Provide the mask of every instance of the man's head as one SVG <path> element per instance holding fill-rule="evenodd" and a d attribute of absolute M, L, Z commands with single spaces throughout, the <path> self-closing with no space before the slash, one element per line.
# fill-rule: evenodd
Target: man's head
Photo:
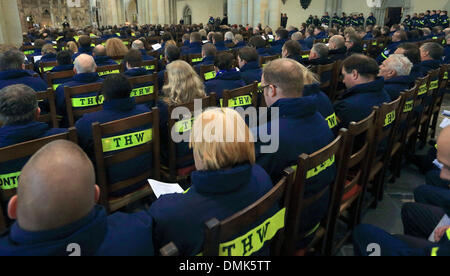
<path fill-rule="evenodd" d="M 276 40 L 287 40 L 289 37 L 289 33 L 288 31 L 283 29 L 280 29 L 276 31 L 275 41 Z"/>
<path fill-rule="evenodd" d="M 259 56 L 258 53 L 255 48 L 251 47 L 242 47 L 238 52 L 238 60 L 239 68 L 241 68 L 246 64 L 250 62 L 256 62 L 259 60 Z"/>
<path fill-rule="evenodd" d="M 319 35 L 323 30 L 324 32 L 324 28 L 320 26 L 316 26 L 318 27 L 315 27 L 314 31 L 314 35 L 316 36 Z"/>
<path fill-rule="evenodd" d="M 420 63 L 420 51 L 418 46 L 414 43 L 404 43 L 400 45 L 394 53 L 397 54 L 402 54 L 408 58 L 413 64 L 417 64 Z"/>
<path fill-rule="evenodd" d="M 426 43 L 420 47 L 420 51 L 421 61 L 434 60 L 441 60 L 444 53 L 444 50 L 442 46 L 437 43 L 433 42 L 428 42 L 430 43 Z"/>
<path fill-rule="evenodd" d="M 373 59 L 369 57 L 359 54 L 355 54 L 345 59 L 342 65 L 342 69 L 343 81 L 347 88 L 349 89 L 357 85 L 367 83 L 374 81 L 377 76 L 379 72 L 379 68 L 377 62 Z"/>
<path fill-rule="evenodd" d="M 68 65 L 73 64 L 72 55 L 70 51 L 66 50 L 58 53 L 56 58 L 59 65 Z"/>
<path fill-rule="evenodd" d="M 93 55 L 97 57 L 100 56 L 107 56 L 107 52 L 105 46 L 104 46 L 100 44 L 95 47 L 93 51 Z"/>
<path fill-rule="evenodd" d="M 266 46 L 266 41 L 259 35 L 258 35 L 250 38 L 248 45 L 257 48 L 255 49 L 265 48 Z"/>
<path fill-rule="evenodd" d="M 23 70 L 25 67 L 24 63 L 25 59 L 25 55 L 20 51 L 16 49 L 12 49 L 0 54 L 0 71 L 15 70 Z"/>
<path fill-rule="evenodd" d="M 303 34 L 300 32 L 295 32 L 293 35 L 292 33 L 291 40 L 300 41 L 298 40 L 303 40 Z"/>
<path fill-rule="evenodd" d="M 209 43 L 208 43 L 202 46 L 202 56 L 203 58 L 208 57 L 215 57 L 217 53 L 217 49 L 216 48 L 213 44 Z"/>
<path fill-rule="evenodd" d="M 229 70 L 231 70 L 234 66 L 235 59 L 234 58 L 233 54 L 229 53 L 221 53 L 217 55 L 215 59 L 214 66 L 216 67 L 216 71 Z"/>
<path fill-rule="evenodd" d="M 127 69 L 137 68 L 141 66 L 143 61 L 142 54 L 139 50 L 135 49 L 130 49 L 129 51 L 124 57 L 123 63 L 125 64 Z"/>
<path fill-rule="evenodd" d="M 177 46 L 173 45 L 167 45 L 165 48 L 165 58 L 168 63 L 169 63 L 176 60 L 180 59 L 180 57 L 181 53 L 179 48 Z"/>
<path fill-rule="evenodd" d="M 22 170 L 16 195 L 10 201 L 8 207 L 8 214 L 11 219 L 17 219 L 19 226 L 26 231 L 37 232 L 57 229 L 75 222 L 85 217 L 91 212 L 99 198 L 99 189 L 95 184 L 95 172 L 92 163 L 83 150 L 71 142 L 63 140 L 58 140 L 43 147 L 30 159 Z"/>
<path fill-rule="evenodd" d="M 131 90 L 132 92 L 132 87 L 128 79 L 122 74 L 112 74 L 107 76 L 107 77 L 102 84 L 102 94 L 105 98 L 105 100 L 120 99 L 125 99 L 130 98 Z"/>
<path fill-rule="evenodd" d="M 301 70 L 299 70 L 299 63 L 294 60 L 282 58 L 284 59 L 278 59 L 271 62 L 265 66 L 262 75 L 261 86 L 263 89 L 265 99 L 268 106 L 270 107 L 280 99 L 285 98 L 295 98 L 302 97 L 304 86 L 303 74 Z"/>
<path fill-rule="evenodd" d="M 202 40 L 202 35 L 198 32 L 193 32 L 192 34 L 191 32 L 190 39 L 190 43 L 201 42 Z"/>
<path fill-rule="evenodd" d="M 440 175 L 441 179 L 445 180 L 450 181 L 450 127 L 448 127 L 443 130 L 442 131 L 438 139 L 437 144 L 437 157 L 438 161 L 444 165 L 441 171 Z"/>
<path fill-rule="evenodd" d="M 297 56 L 301 54 L 301 46 L 299 42 L 295 40 L 289 40 L 283 45 L 282 50 L 282 57 L 285 58 L 293 56 Z"/>
<path fill-rule="evenodd" d="M 380 70 L 379 75 L 380 77 L 384 77 L 385 80 L 391 79 L 398 76 L 406 76 L 410 75 L 411 70 L 413 66 L 412 62 L 406 57 L 403 55 L 397 54 L 393 54 L 388 57 L 380 66 Z"/>
<path fill-rule="evenodd" d="M 220 42 L 223 42 L 224 40 L 223 34 L 219 32 L 217 32 L 212 36 L 213 42 L 212 40 L 213 44 L 216 44 Z"/>
<path fill-rule="evenodd" d="M 143 41 L 139 40 L 135 40 L 132 44 L 132 49 L 143 50 L 145 50 L 145 47 Z"/>
<path fill-rule="evenodd" d="M 334 35 L 336 36 L 332 36 L 329 41 L 329 50 L 337 50 L 345 47 L 345 39 L 343 36 L 339 35 Z"/>
<path fill-rule="evenodd" d="M 407 40 L 407 33 L 405 31 L 401 30 L 400 31 L 396 31 L 393 35 L 392 38 L 392 42 L 396 42 L 405 41 Z"/>
<path fill-rule="evenodd" d="M 37 49 L 42 49 L 42 48 L 46 43 L 46 41 L 42 39 L 37 39 L 36 41 L 35 39 L 34 46 Z"/>
<path fill-rule="evenodd" d="M 75 74 L 92 73 L 96 72 L 97 68 L 94 58 L 92 56 L 85 54 L 81 54 L 75 59 L 74 66 L 74 70 Z"/>
<path fill-rule="evenodd" d="M 90 48 L 91 46 L 91 39 L 90 37 L 86 35 L 81 35 L 78 41 L 78 42 L 80 46 L 80 47 L 85 48 Z"/>
<path fill-rule="evenodd" d="M 5 125 L 23 125 L 29 123 L 33 121 L 38 117 L 40 113 L 40 109 L 37 102 L 36 92 L 31 88 L 25 85 L 21 84 L 14 85 L 8 86 L 0 90 L 0 121 Z"/>
<path fill-rule="evenodd" d="M 323 59 L 327 58 L 329 53 L 329 49 L 325 44 L 321 43 L 318 43 L 314 44 L 310 52 L 310 55 L 309 60 L 319 59 Z"/>

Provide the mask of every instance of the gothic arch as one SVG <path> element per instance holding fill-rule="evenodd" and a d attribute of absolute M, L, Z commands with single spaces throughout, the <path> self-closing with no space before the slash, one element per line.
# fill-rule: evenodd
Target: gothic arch
<path fill-rule="evenodd" d="M 127 21 L 133 23 L 137 23 L 137 15 L 138 13 L 137 0 L 127 0 L 125 1 L 126 13 L 126 17 Z"/>
<path fill-rule="evenodd" d="M 403 18 L 408 14 L 410 14 L 411 8 L 411 0 L 381 0 L 382 4 L 380 8 L 372 8 L 372 11 L 377 19 L 377 22 L 384 25 L 386 9 L 392 7 L 403 7 Z"/>
<path fill-rule="evenodd" d="M 192 11 L 189 5 L 186 5 L 183 10 L 183 16 L 184 24 L 191 25 L 192 23 Z"/>

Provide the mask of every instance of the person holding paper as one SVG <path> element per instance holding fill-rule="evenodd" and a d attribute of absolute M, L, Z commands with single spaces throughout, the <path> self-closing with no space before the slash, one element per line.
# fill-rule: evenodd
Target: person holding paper
<path fill-rule="evenodd" d="M 257 201 L 273 188 L 273 184 L 268 174 L 259 165 L 255 164 L 255 152 L 252 134 L 240 115 L 232 109 L 222 109 L 214 108 L 206 111 L 195 120 L 191 134 L 191 143 L 194 153 L 195 164 L 198 171 L 191 173 L 192 187 L 183 194 L 171 194 L 160 197 L 150 208 L 150 213 L 153 218 L 153 240 L 156 248 L 160 248 L 173 241 L 178 248 L 181 256 L 195 256 L 202 252 L 203 248 L 204 235 L 203 231 L 205 222 L 213 218 L 223 220 L 240 211 Z M 246 255 L 269 255 L 269 248 L 267 243 L 261 243 L 262 247 L 254 248 Z M 243 231 L 245 233 L 270 218 L 279 211 L 279 206 L 273 206 L 271 211 L 263 215 L 257 225 Z M 243 255 L 244 252 L 231 248 L 220 252 L 226 255 Z"/>
<path fill-rule="evenodd" d="M 384 256 L 450 256 L 450 220 L 447 213 L 441 208 L 420 203 L 406 203 L 402 209 L 402 218 L 405 236 L 394 236 L 375 226 L 363 224 L 356 227 L 353 234 L 353 239 L 355 255 L 368 255 L 373 253 L 367 249 L 374 244 L 379 246 L 380 254 Z M 450 180 L 450 149 L 449 145 L 450 137 L 450 128 L 446 128 L 442 132 L 438 140 L 438 159 L 443 165 L 440 176 L 445 180 Z M 450 203 L 449 199 L 446 204 Z"/>

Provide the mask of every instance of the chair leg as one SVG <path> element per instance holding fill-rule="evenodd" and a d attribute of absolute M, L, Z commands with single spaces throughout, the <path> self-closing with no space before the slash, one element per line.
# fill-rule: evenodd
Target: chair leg
<path fill-rule="evenodd" d="M 439 112 L 437 112 L 433 114 L 433 117 L 432 122 L 430 127 L 431 129 L 431 139 L 435 139 L 436 133 L 437 122 L 438 120 Z"/>

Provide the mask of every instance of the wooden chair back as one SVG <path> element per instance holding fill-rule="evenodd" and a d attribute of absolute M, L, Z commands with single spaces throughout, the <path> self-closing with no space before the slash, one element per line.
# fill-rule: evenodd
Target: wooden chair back
<path fill-rule="evenodd" d="M 102 95 L 97 96 L 92 94 L 99 94 L 102 88 L 102 83 L 92 83 L 87 85 L 72 87 L 64 87 L 64 92 L 66 105 L 66 109 L 68 121 L 70 126 L 74 126 L 77 119 L 88 113 L 92 113 L 101 110 L 104 99 Z M 77 95 L 84 95 L 89 94 L 92 96 L 83 97 Z"/>
<path fill-rule="evenodd" d="M 188 56 L 188 63 L 192 65 L 193 66 L 197 64 L 203 60 L 202 55 L 203 54 L 191 54 L 189 55 Z"/>
<path fill-rule="evenodd" d="M 55 84 L 55 80 L 66 79 L 72 78 L 75 74 L 73 70 L 69 70 L 71 71 L 53 72 L 46 72 L 46 75 L 48 87 L 51 87 L 54 91 L 62 84 Z"/>
<path fill-rule="evenodd" d="M 137 104 L 147 103 L 152 102 L 156 105 L 158 101 L 158 95 L 159 91 L 158 82 L 158 78 L 156 73 L 150 75 L 146 75 L 134 77 L 130 77 L 129 80 L 133 88 L 130 96 L 135 98 Z"/>
<path fill-rule="evenodd" d="M 41 113 L 38 119 L 38 121 L 43 122 L 48 124 L 54 128 L 58 128 L 59 126 L 57 118 L 55 99 L 54 93 L 51 88 L 48 88 L 48 90 L 43 92 L 37 92 L 37 98 L 38 102 L 47 102 L 50 110 L 49 113 L 45 114 Z"/>
<path fill-rule="evenodd" d="M 202 80 L 205 81 L 211 80 L 215 78 L 216 76 L 215 68 L 214 65 L 203 65 L 201 66 L 200 67 L 200 72 L 199 74 Z"/>
<path fill-rule="evenodd" d="M 221 107 L 228 107 L 232 108 L 253 106 L 253 107 L 257 108 L 258 104 L 258 82 L 255 81 L 253 84 L 232 90 L 224 90 L 222 94 L 224 99 L 221 99 Z"/>
<path fill-rule="evenodd" d="M 118 65 L 113 65 L 103 66 L 97 67 L 97 71 L 96 71 L 100 77 L 106 77 L 107 75 L 114 74 L 120 74 L 122 70 L 123 69 L 121 65 L 117 64 Z"/>
<path fill-rule="evenodd" d="M 260 67 L 262 68 L 271 61 L 275 60 L 279 58 L 279 55 L 274 55 L 270 56 L 260 56 Z"/>

